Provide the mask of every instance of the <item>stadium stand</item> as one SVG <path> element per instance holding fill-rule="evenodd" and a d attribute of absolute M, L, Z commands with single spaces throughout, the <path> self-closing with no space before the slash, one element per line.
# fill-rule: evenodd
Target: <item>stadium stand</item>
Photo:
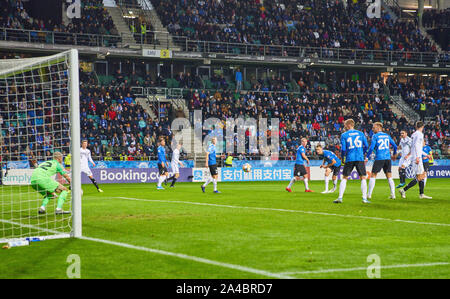
<path fill-rule="evenodd" d="M 450 8 L 443 10 L 430 9 L 424 11 L 422 21 L 423 26 L 426 28 L 428 33 L 432 35 L 436 42 L 441 46 L 442 50 L 446 51 L 450 51 Z"/>
<path fill-rule="evenodd" d="M 5 32 L 2 33 L 5 39 L 19 41 L 30 42 L 85 45 L 96 46 L 100 45 L 105 46 L 116 46 L 120 42 L 120 38 L 112 20 L 104 8 L 102 0 L 85 0 L 81 1 L 81 18 L 73 18 L 66 24 L 60 23 L 56 23 L 51 19 L 41 19 L 35 18 L 27 12 L 21 1 L 0 0 L 0 6 L 2 7 L 0 11 L 0 27 L 5 28 Z"/>
<path fill-rule="evenodd" d="M 398 140 L 400 130 L 405 129 L 411 133 L 414 125 L 403 116 L 395 115 L 390 106 L 389 92 L 394 95 L 401 95 L 421 116 L 420 105 L 422 101 L 426 103 L 426 116 L 429 143 L 439 153 L 447 153 L 450 135 L 448 120 L 450 108 L 448 82 L 447 77 L 441 77 L 441 81 L 421 76 L 409 76 L 407 83 L 401 83 L 395 76 L 391 76 L 385 85 L 380 77 L 372 77 L 366 81 L 357 77 L 338 80 L 334 71 L 327 72 L 326 80 L 322 79 L 320 71 L 309 70 L 302 73 L 297 79 L 299 90 L 280 90 L 282 78 L 275 76 L 267 77 L 263 80 L 256 80 L 254 84 L 239 92 L 227 85 L 235 83 L 214 74 L 209 78 L 204 80 L 188 73 L 180 72 L 175 78 L 155 81 L 147 72 L 144 78 L 133 73 L 138 79 L 137 81 L 149 82 L 155 87 L 182 88 L 191 115 L 194 110 L 202 110 L 203 119 L 214 117 L 224 120 L 228 117 L 235 118 L 239 116 L 254 117 L 279 117 L 284 120 L 282 124 L 283 128 L 280 133 L 280 140 L 282 144 L 281 158 L 290 159 L 302 136 L 309 136 L 311 141 L 322 141 L 339 147 L 339 134 L 344 118 L 353 117 L 360 123 L 367 136 L 371 137 L 371 124 L 379 120 L 386 123 L 387 130 Z M 114 86 L 116 84 L 125 90 L 131 91 L 130 76 L 117 75 L 117 71 L 109 83 Z M 257 154 L 249 154 L 245 158 L 251 158 Z M 169 116 L 167 124 L 173 119 Z"/>
<path fill-rule="evenodd" d="M 252 44 L 317 47 L 332 48 L 348 48 L 382 50 L 436 51 L 428 39 L 421 36 L 417 29 L 417 23 L 408 21 L 394 20 L 389 14 L 383 13 L 382 19 L 369 19 L 365 17 L 366 9 L 365 3 L 348 1 L 346 8 L 342 1 L 332 0 L 323 1 L 303 0 L 294 2 L 290 1 L 265 1 L 263 5 L 259 1 L 247 0 L 243 1 L 229 0 L 220 1 L 208 0 L 197 1 L 185 0 L 172 1 L 152 0 L 163 23 L 173 35 L 186 37 L 193 40 Z"/>
<path fill-rule="evenodd" d="M 228 89 L 196 89 L 184 79 L 190 75 L 181 73 L 175 79 L 184 89 L 184 98 L 188 104 L 189 111 L 201 110 L 203 118 L 215 117 L 224 120 L 228 117 L 236 118 L 240 116 L 253 117 L 278 117 L 282 120 L 280 124 L 281 159 L 292 159 L 295 147 L 303 136 L 309 136 L 310 141 L 323 141 L 339 149 L 339 132 L 346 117 L 354 117 L 367 136 L 371 136 L 371 124 L 376 121 L 383 121 L 389 133 L 397 139 L 401 129 L 412 130 L 412 125 L 405 117 L 394 114 L 389 105 L 390 101 L 382 83 L 375 80 L 367 84 L 362 80 L 343 80 L 337 84 L 325 85 L 323 92 L 316 92 L 318 72 L 308 71 L 298 80 L 303 82 L 302 90 L 294 93 L 274 90 L 237 91 Z M 171 136 L 170 123 L 174 118 L 175 112 L 171 104 L 163 104 L 159 111 L 153 111 L 158 118 L 154 119 L 136 102 L 131 82 L 151 82 L 156 86 L 162 86 L 163 81 L 154 81 L 149 73 L 142 77 L 135 74 L 124 76 L 118 70 L 107 84 L 99 85 L 94 73 L 80 72 L 80 101 L 82 138 L 88 140 L 96 159 L 112 158 L 117 160 L 150 159 L 155 156 L 156 138 L 161 135 Z M 423 101 L 427 106 L 425 117 L 427 121 L 426 138 L 438 155 L 444 155 L 448 153 L 450 134 L 448 120 L 450 113 L 448 81 L 445 76 L 440 82 L 421 76 L 411 76 L 406 83 L 400 83 L 396 77 L 389 81 L 389 90 L 394 94 L 399 94 L 417 110 Z M 37 130 L 35 147 L 18 149 L 13 146 L 15 138 L 20 138 L 23 128 L 12 122 L 7 124 L 1 120 L 7 118 L 7 105 L 27 105 L 29 114 L 33 112 L 33 102 L 27 103 L 26 99 L 15 102 L 5 98 L 3 89 L 0 93 L 0 122 L 5 142 L 4 146 L 16 153 L 17 160 L 24 151 L 40 159 L 51 153 L 52 136 L 44 133 L 51 131 L 47 121 L 51 119 L 44 116 L 36 118 L 43 124 Z M 251 158 L 258 154 L 247 154 L 244 158 Z M 276 76 L 268 80 L 278 80 Z M 10 58 L 16 55 L 2 56 Z"/>
<path fill-rule="evenodd" d="M 450 8 L 443 10 L 429 9 L 425 10 L 422 18 L 423 26 L 427 28 L 440 27 L 450 27 Z"/>
<path fill-rule="evenodd" d="M 170 104 L 164 105 L 162 112 L 164 113 L 159 121 L 153 120 L 140 104 L 136 103 L 135 98 L 130 89 L 124 85 L 115 87 L 102 87 L 95 85 L 82 84 L 80 91 L 80 107 L 81 113 L 80 117 L 82 133 L 82 139 L 87 139 L 89 143 L 93 148 L 93 155 L 101 159 L 103 159 L 108 156 L 118 160 L 148 160 L 156 155 L 156 137 L 162 135 L 170 136 L 169 131 L 172 109 Z"/>
<path fill-rule="evenodd" d="M 146 111 L 136 100 L 135 87 L 180 89 L 190 113 L 197 109 L 202 110 L 203 118 L 216 117 L 223 120 L 227 117 L 249 116 L 278 117 L 282 119 L 280 135 L 282 144 L 281 157 L 291 158 L 301 136 L 310 136 L 310 141 L 324 141 L 339 147 L 338 135 L 345 117 L 355 117 L 367 135 L 371 136 L 371 123 L 383 120 L 394 137 L 398 138 L 400 129 L 411 130 L 411 120 L 395 114 L 391 107 L 391 95 L 400 95 L 427 123 L 426 136 L 433 148 L 443 154 L 448 153 L 449 137 L 449 86 L 448 77 L 414 75 L 402 80 L 392 73 L 386 82 L 377 70 L 364 78 L 344 76 L 334 69 L 308 68 L 289 77 L 281 74 L 246 75 L 240 84 L 236 79 L 235 68 L 224 66 L 227 72 L 211 72 L 206 77 L 189 68 L 179 68 L 169 76 L 149 71 L 135 70 L 128 58 L 120 57 L 117 64 L 109 64 L 106 74 L 80 72 L 80 86 L 82 137 L 88 139 L 94 156 L 100 159 L 111 157 L 115 159 L 149 159 L 155 155 L 155 140 L 160 135 L 171 135 L 170 124 L 176 113 L 171 103 L 165 103 L 157 107 L 150 105 L 151 111 Z M 242 45 L 251 46 L 249 54 L 287 56 L 318 55 L 314 49 L 322 48 L 320 57 L 335 57 L 335 49 L 349 49 L 346 58 L 375 59 L 385 50 L 394 51 L 389 57 L 394 62 L 421 56 L 423 51 L 434 60 L 450 61 L 448 52 L 438 53 L 436 47 L 420 33 L 416 20 L 398 19 L 383 10 L 381 19 L 365 18 L 366 2 L 357 1 L 319 0 L 278 1 L 230 0 L 179 0 L 173 1 L 151 0 L 163 24 L 180 44 L 189 39 L 195 42 L 194 46 L 180 49 L 190 52 L 200 51 L 213 52 L 241 53 Z M 51 20 L 34 18 L 20 1 L 0 0 L 0 40 L 94 46 L 117 47 L 121 37 L 101 0 L 82 0 L 82 19 L 73 19 L 67 24 L 56 24 Z M 4 123 L 6 105 L 26 105 L 31 114 L 34 104 L 25 99 L 19 100 L 9 99 L 0 91 L 1 102 L 0 123 L 6 147 L 19 154 L 32 151 L 34 155 L 42 158 L 49 154 L 52 136 L 38 129 L 35 148 L 14 148 L 14 141 L 21 133 L 20 123 Z M 128 23 L 137 43 L 147 44 L 154 40 L 153 27 L 141 17 L 128 18 Z M 448 9 L 444 11 L 426 10 L 423 17 L 424 27 L 448 27 Z M 139 3 L 135 0 L 122 0 L 120 9 L 134 9 Z M 312 49 L 310 53 L 292 52 L 288 47 L 299 46 Z M 205 48 L 201 41 L 214 41 L 213 47 Z M 48 125 L 46 116 L 39 116 L 43 128 Z M 1 58 L 12 58 L 23 54 L 1 54 Z M 398 14 L 399 10 L 392 6 L 391 10 Z M 286 47 L 280 52 L 278 46 Z"/>
<path fill-rule="evenodd" d="M 11 86 L 2 85 L 0 88 L 0 120 L 1 136 L 3 140 L 3 153 L 11 154 L 11 160 L 29 160 L 30 165 L 37 159 L 41 159 L 51 157 L 51 152 L 53 147 L 61 148 L 68 153 L 69 145 L 69 120 L 61 116 L 68 111 L 68 105 L 64 105 L 68 100 L 68 95 L 64 93 L 64 89 L 62 85 L 55 77 L 57 73 L 53 66 L 51 76 L 55 79 L 51 87 L 51 92 L 44 90 L 43 84 L 39 84 L 39 69 L 30 70 L 32 71 L 36 81 L 31 82 L 31 76 L 26 77 L 27 83 L 34 83 L 34 84 Z M 8 96 L 8 94 L 15 94 L 16 89 L 24 97 Z M 23 113 L 16 113 L 18 106 Z M 9 89 L 15 90 L 11 93 Z"/>

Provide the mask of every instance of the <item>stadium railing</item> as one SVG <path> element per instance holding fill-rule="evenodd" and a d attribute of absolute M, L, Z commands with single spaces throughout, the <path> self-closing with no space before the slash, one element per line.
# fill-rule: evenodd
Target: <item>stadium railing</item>
<path fill-rule="evenodd" d="M 175 36 L 171 37 L 175 45 L 185 52 L 195 52 L 215 54 L 225 54 L 262 56 L 332 59 L 341 60 L 363 60 L 375 62 L 399 62 L 397 61 L 416 63 L 441 63 L 450 62 L 450 53 L 402 51 L 370 50 L 335 48 L 307 47 L 297 46 L 267 45 L 191 40 L 187 37 Z M 110 47 L 119 47 L 122 40 L 122 35 L 110 35 L 75 33 L 45 31 L 41 31 L 18 29 L 0 28 L 0 41 L 17 41 L 33 43 L 64 44 Z M 147 31 L 147 38 L 140 38 L 135 43 L 143 48 L 170 48 L 169 41 L 170 34 L 166 32 L 156 31 Z M 166 41 L 162 43 L 159 41 Z"/>
<path fill-rule="evenodd" d="M 187 92 L 195 90 L 203 90 L 208 93 L 208 90 L 212 96 L 215 91 L 224 91 L 235 92 L 234 89 L 203 88 L 178 88 L 156 87 L 130 86 L 131 90 L 134 95 L 139 96 L 155 96 L 153 95 L 165 96 L 167 99 L 179 97 L 185 95 Z M 343 95 L 351 97 L 354 96 L 378 96 L 384 99 L 386 95 L 382 92 L 376 93 L 371 92 L 363 93 L 336 92 L 330 91 L 312 91 L 307 92 L 297 91 L 273 91 L 253 90 L 251 89 L 247 90 L 241 89 L 239 92 L 242 94 L 253 93 L 269 93 L 273 95 L 281 95 L 279 96 L 291 95 L 300 96 L 304 94 L 309 94 L 311 95 L 316 94 L 321 95 L 325 94 L 332 95 Z"/>
<path fill-rule="evenodd" d="M 265 45 L 204 41 L 196 41 L 188 39 L 187 37 L 173 36 L 174 43 L 182 49 L 182 51 L 193 52 L 214 53 L 237 54 L 259 56 L 299 57 L 310 58 L 320 58 L 344 60 L 364 60 L 386 62 L 402 61 L 406 62 L 432 63 L 445 62 L 449 62 L 448 53 L 440 54 L 436 52 L 393 51 L 379 50 L 367 50 L 355 49 L 333 48 L 309 47 L 295 46 L 273 45 Z"/>
<path fill-rule="evenodd" d="M 33 43 L 58 44 L 77 45 L 100 47 L 117 47 L 122 40 L 122 36 L 120 35 L 87 34 L 83 33 L 58 32 L 48 31 L 41 31 L 20 29 L 0 28 L 0 41 L 13 41 Z"/>

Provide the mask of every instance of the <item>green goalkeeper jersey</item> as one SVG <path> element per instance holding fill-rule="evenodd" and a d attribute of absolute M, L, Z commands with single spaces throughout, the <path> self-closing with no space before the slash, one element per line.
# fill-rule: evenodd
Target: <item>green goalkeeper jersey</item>
<path fill-rule="evenodd" d="M 33 172 L 32 177 L 51 177 L 58 173 L 62 175 L 66 174 L 61 164 L 56 160 L 52 160 L 41 163 Z"/>

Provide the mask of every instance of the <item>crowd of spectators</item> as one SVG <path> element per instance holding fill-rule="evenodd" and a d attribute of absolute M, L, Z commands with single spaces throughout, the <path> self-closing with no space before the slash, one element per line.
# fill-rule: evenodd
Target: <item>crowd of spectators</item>
<path fill-rule="evenodd" d="M 104 7 L 102 0 L 81 0 L 81 9 L 80 18 L 75 17 L 70 19 L 69 24 L 58 23 L 51 19 L 40 19 L 32 16 L 26 9 L 22 1 L 0 0 L 0 27 L 18 30 L 14 32 L 8 32 L 9 39 L 15 39 L 21 41 L 27 41 L 49 43 L 90 45 L 99 46 L 99 39 L 88 34 L 104 35 L 101 41 L 101 45 L 108 46 L 116 46 L 120 39 L 112 19 Z M 21 29 L 26 30 L 32 30 L 31 34 L 25 33 L 21 34 Z M 50 30 L 53 34 L 45 33 Z M 84 35 L 73 35 L 75 34 L 86 34 Z"/>
<path fill-rule="evenodd" d="M 20 0 L 16 1 L 10 0 L 0 0 L 0 27 L 15 29 L 23 29 L 40 31 L 49 28 L 49 24 L 41 19 L 31 17 L 26 10 L 22 1 Z"/>
<path fill-rule="evenodd" d="M 418 77 L 409 77 L 408 83 L 401 83 L 394 77 L 390 77 L 385 86 L 380 76 L 369 76 L 368 80 L 364 80 L 356 74 L 350 75 L 346 78 L 340 78 L 335 71 L 326 71 L 325 75 L 320 71 L 309 70 L 297 74 L 294 79 L 300 88 L 294 92 L 287 91 L 285 85 L 287 81 L 283 76 L 269 76 L 262 80 L 253 80 L 249 90 L 239 90 L 225 87 L 228 81 L 221 76 L 215 75 L 208 79 L 214 84 L 210 89 L 200 87 L 202 81 L 197 76 L 181 72 L 174 78 L 178 83 L 177 87 L 185 88 L 185 97 L 190 113 L 190 120 L 193 121 L 193 112 L 199 109 L 203 111 L 203 119 L 215 117 L 223 120 L 227 117 L 235 118 L 239 116 L 248 117 L 277 117 L 283 120 L 281 126 L 285 126 L 280 133 L 283 149 L 281 153 L 285 157 L 290 157 L 301 136 L 308 136 L 313 141 L 323 141 L 333 146 L 339 146 L 339 136 L 343 120 L 348 117 L 354 117 L 370 138 L 371 132 L 371 124 L 376 121 L 383 121 L 387 130 L 398 141 L 400 129 L 406 128 L 412 133 L 412 125 L 403 117 L 395 115 L 390 108 L 387 92 L 401 95 L 409 104 L 416 94 L 413 106 L 421 116 L 419 94 L 425 95 L 423 102 L 427 103 L 426 113 L 429 133 L 427 137 L 434 148 L 447 154 L 449 132 L 448 121 L 449 113 L 448 82 L 445 76 L 441 82 L 433 81 L 431 76 L 428 80 L 415 81 Z M 157 83 L 149 73 L 139 76 L 134 72 L 126 77 L 117 71 L 112 85 L 127 89 L 135 80 L 130 78 L 137 75 L 142 81 L 165 88 L 167 79 L 160 77 Z M 247 158 L 257 154 L 247 153 Z"/>
<path fill-rule="evenodd" d="M 24 160 L 29 162 L 32 168 L 36 162 L 50 158 L 55 150 L 59 150 L 65 153 L 69 153 L 69 123 L 67 85 L 67 74 L 63 68 L 52 67 L 50 72 L 52 76 L 50 85 L 42 84 L 37 84 L 40 77 L 38 70 L 33 70 L 33 78 L 27 74 L 29 86 L 23 87 L 18 83 L 6 82 L 7 78 L 0 80 L 0 148 L 3 156 L 12 161 Z M 158 120 L 153 120 L 136 101 L 130 89 L 124 86 L 118 87 L 103 87 L 96 85 L 90 73 L 80 71 L 80 79 L 85 82 L 80 85 L 80 115 L 81 139 L 88 141 L 94 159 L 103 160 L 147 160 L 154 159 L 156 155 L 157 136 L 167 135 L 169 142 L 172 136 L 169 119 L 173 118 L 171 104 L 164 104 L 160 107 Z"/>
<path fill-rule="evenodd" d="M 94 85 L 82 84 L 80 87 L 80 106 L 81 138 L 88 140 L 93 156 L 103 159 L 126 160 L 147 160 L 154 159 L 156 155 L 157 145 L 156 143 L 157 137 L 163 135 L 171 138 L 170 121 L 173 112 L 171 104 L 162 104 L 159 111 L 159 120 L 153 120 L 140 104 L 136 103 L 135 97 L 132 93 L 129 87 L 124 86 L 118 87 L 101 87 Z"/>
<path fill-rule="evenodd" d="M 450 93 L 449 82 L 448 77 L 414 75 L 415 76 L 407 76 L 403 83 L 394 77 L 390 82 L 390 88 L 394 94 L 402 95 L 402 97 L 423 119 L 428 118 L 448 118 L 448 113 Z M 445 113 L 442 116 L 441 113 Z"/>
<path fill-rule="evenodd" d="M 351 117 L 359 124 L 359 128 L 370 138 L 372 134 L 372 124 L 377 121 L 382 121 L 385 125 L 385 131 L 393 136 L 394 140 L 399 141 L 400 130 L 405 129 L 412 133 L 412 126 L 405 117 L 395 115 L 389 107 L 389 100 L 380 95 L 350 95 L 323 93 L 315 93 L 299 95 L 273 92 L 244 92 L 238 93 L 227 91 L 217 91 L 213 94 L 197 91 L 187 95 L 190 111 L 201 110 L 204 120 L 208 118 L 216 118 L 222 121 L 216 127 L 225 129 L 224 121 L 228 118 L 268 118 L 280 118 L 280 128 L 279 135 L 281 148 L 280 153 L 280 159 L 295 159 L 295 150 L 300 143 L 301 137 L 307 136 L 310 141 L 324 141 L 331 150 L 339 150 L 340 137 L 344 120 Z M 450 137 L 448 125 L 442 128 L 438 123 L 430 123 L 426 129 L 426 137 L 431 146 L 441 151 L 449 144 L 444 141 Z M 258 156 L 262 153 L 246 153 L 246 158 Z M 246 129 L 246 137 L 250 134 L 250 130 Z M 204 136 L 212 131 L 203 131 Z M 271 135 L 270 130 L 262 134 Z M 235 142 L 238 140 L 236 135 Z"/>
<path fill-rule="evenodd" d="M 81 3 L 82 4 L 81 11 L 81 18 L 72 18 L 70 22 L 66 28 L 61 24 L 59 28 L 57 26 L 55 29 L 65 32 L 80 33 L 98 34 L 107 35 L 117 35 L 118 33 L 117 29 L 116 29 L 112 19 L 104 7 L 102 0 L 82 0 Z"/>
<path fill-rule="evenodd" d="M 46 76 L 41 76 L 41 69 L 37 69 L 24 73 L 22 77 L 18 74 L 13 78 L 0 78 L 0 144 L 3 160 L 21 160 L 28 161 L 33 167 L 37 160 L 48 159 L 55 148 L 67 153 L 69 149 L 69 113 L 67 81 L 67 72 L 62 65 L 51 67 L 47 70 L 51 80 L 47 80 Z"/>
<path fill-rule="evenodd" d="M 173 1 L 151 0 L 163 24 L 171 34 L 188 38 L 193 41 L 215 41 L 219 50 L 225 47 L 224 42 L 254 45 L 256 53 L 262 52 L 258 45 L 274 45 L 287 46 L 288 50 L 280 52 L 271 48 L 263 49 L 271 54 L 284 55 L 305 55 L 297 51 L 290 52 L 288 46 L 303 46 L 309 49 L 316 48 L 376 50 L 391 50 L 405 52 L 417 51 L 424 52 L 436 52 L 435 46 L 418 31 L 417 21 L 396 20 L 383 10 L 381 18 L 366 18 L 366 1 L 348 0 L 346 6 L 341 0 L 305 0 L 291 1 L 287 0 L 271 1 L 239 0 L 179 0 Z M 117 46 L 120 38 L 112 20 L 103 5 L 103 0 L 82 0 L 81 18 L 72 18 L 68 24 L 56 23 L 51 19 L 39 19 L 34 17 L 25 9 L 22 1 L 0 0 L 0 26 L 13 29 L 29 29 L 34 33 L 30 36 L 10 33 L 10 38 L 26 41 L 49 42 L 68 44 L 96 45 L 100 42 L 104 46 Z M 138 18 L 132 20 L 131 29 L 137 40 L 149 43 L 154 42 L 151 25 Z M 442 12 L 425 11 L 424 24 L 434 23 L 440 26 L 448 25 L 448 9 Z M 67 33 L 103 34 L 101 41 L 94 37 L 68 35 Z M 330 50 L 320 54 L 330 58 L 336 54 Z M 378 54 L 367 54 L 365 58 L 374 59 Z M 46 34 L 42 31 L 51 31 L 55 34 Z M 187 49 L 194 51 L 196 47 Z"/>
<path fill-rule="evenodd" d="M 422 18 L 422 23 L 425 28 L 433 28 L 437 27 L 450 28 L 450 8 L 446 8 L 448 9 L 442 10 L 430 9 L 424 10 Z"/>
<path fill-rule="evenodd" d="M 192 74 L 189 72 L 185 73 L 181 72 L 179 72 L 177 76 L 174 78 L 178 83 L 178 87 L 181 88 L 202 88 L 203 84 L 199 76 Z M 220 88 L 220 82 L 216 87 L 216 88 Z"/>
<path fill-rule="evenodd" d="M 252 44 L 337 48 L 348 48 L 403 51 L 436 51 L 429 40 L 421 36 L 416 23 L 399 20 L 395 21 L 389 14 L 382 12 L 382 18 L 375 18 L 371 19 L 366 17 L 366 1 L 348 1 L 347 8 L 340 0 L 328 0 L 324 1 L 310 0 L 288 1 L 290 0 L 270 1 L 238 0 L 179 0 L 173 1 L 151 0 L 163 23 L 173 35 L 187 37 L 192 40 Z"/>
<path fill-rule="evenodd" d="M 401 95 L 427 122 L 425 137 L 438 155 L 447 155 L 450 135 L 448 120 L 450 115 L 449 88 L 448 78 L 444 76 L 408 76 L 406 82 L 392 75 L 385 85 L 379 76 L 364 80 L 353 74 L 351 78 L 338 80 L 334 71 L 325 73 L 309 70 L 298 74 L 296 80 L 301 89 L 293 93 L 283 90 L 286 80 L 282 77 L 270 76 L 263 82 L 265 91 L 257 85 L 262 83 L 256 81 L 254 90 L 240 90 L 215 87 L 211 89 L 197 88 L 199 78 L 188 73 L 179 73 L 175 79 L 185 90 L 184 94 L 192 122 L 194 110 L 201 110 L 203 119 L 214 118 L 221 120 L 223 126 L 226 118 L 277 118 L 281 121 L 279 134 L 281 146 L 280 159 L 293 159 L 300 138 L 306 136 L 312 141 L 325 142 L 332 150 L 339 150 L 339 137 L 344 119 L 353 117 L 360 128 L 369 138 L 373 133 L 370 126 L 377 121 L 385 123 L 385 130 L 398 142 L 400 130 L 405 129 L 412 133 L 412 125 L 406 118 L 394 114 L 389 106 L 390 100 L 386 91 Z M 80 72 L 80 109 L 81 137 L 88 140 L 93 155 L 96 159 L 133 160 L 147 160 L 156 157 L 157 136 L 173 136 L 169 125 L 177 113 L 170 103 L 153 106 L 157 121 L 153 119 L 136 100 L 131 88 L 134 82 L 159 86 L 165 83 L 161 77 L 153 78 L 150 73 L 138 74 L 134 71 L 125 76 L 118 68 L 114 73 L 114 79 L 108 84 L 99 86 L 94 73 Z M 67 133 L 69 120 L 62 110 L 67 108 L 67 95 L 59 92 L 64 89 L 56 75 L 64 78 L 65 73 L 52 68 L 52 87 L 48 90 L 32 89 L 33 84 L 29 85 L 27 91 L 15 89 L 12 84 L 0 86 L 0 122 L 3 144 L 11 154 L 12 159 L 21 159 L 22 155 L 39 158 L 48 157 L 54 147 L 68 151 Z M 248 153 L 240 157 L 255 158 L 262 153 Z M 269 130 L 263 134 L 272 134 Z M 252 134 L 248 129 L 246 135 Z M 40 78 L 34 69 L 36 77 Z M 204 131 L 204 136 L 210 132 Z"/>

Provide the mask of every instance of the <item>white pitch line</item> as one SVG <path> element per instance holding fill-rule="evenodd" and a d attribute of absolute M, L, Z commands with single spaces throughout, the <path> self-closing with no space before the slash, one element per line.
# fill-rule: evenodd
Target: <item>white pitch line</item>
<path fill-rule="evenodd" d="M 82 236 L 80 239 L 118 246 L 126 248 L 148 252 L 162 255 L 169 256 L 197 262 L 212 265 L 231 269 L 260 275 L 273 278 L 284 279 L 292 279 L 294 278 L 287 275 L 275 273 L 243 266 L 216 261 L 194 256 L 192 256 L 180 253 L 176 253 L 162 250 L 133 245 L 125 243 L 118 242 L 101 239 Z"/>
<path fill-rule="evenodd" d="M 175 203 L 208 206 L 227 208 L 244 209 L 256 210 L 273 211 L 293 213 L 299 213 L 316 215 L 329 216 L 333 216 L 349 218 L 355 218 L 371 220 L 384 221 L 398 222 L 416 224 L 441 226 L 450 227 L 450 224 L 445 223 L 423 222 L 410 220 L 394 219 L 366 216 L 341 214 L 321 212 L 308 211 L 273 208 L 257 207 L 240 206 L 217 204 L 185 201 L 163 200 L 158 200 L 144 199 L 124 197 L 110 197 L 113 198 L 124 199 L 129 200 L 149 202 Z"/>
<path fill-rule="evenodd" d="M 17 222 L 6 220 L 0 219 L 0 222 L 8 224 L 20 226 L 26 228 L 38 230 L 42 230 L 40 231 L 56 234 L 61 234 L 62 232 L 55 230 L 45 228 L 34 225 L 29 224 L 25 224 Z"/>
<path fill-rule="evenodd" d="M 118 242 L 96 238 L 83 236 L 78 239 L 102 243 L 110 245 L 120 246 L 121 247 L 138 250 L 157 254 L 175 257 L 179 258 L 193 261 L 201 263 L 223 267 L 244 272 L 246 272 L 268 277 L 282 279 L 292 279 L 294 278 L 287 275 L 274 273 L 266 271 L 234 264 L 225 263 L 207 259 L 203 258 L 179 253 L 175 253 L 167 251 L 156 249 L 133 245 L 125 243 Z M 5 220 L 0 220 L 0 222 L 16 225 L 19 225 L 27 228 L 38 229 L 51 233 L 60 233 L 60 232 L 48 229 L 38 227 L 33 225 L 23 224 L 11 221 Z"/>
<path fill-rule="evenodd" d="M 357 268 L 353 268 L 331 269 L 316 270 L 310 271 L 305 271 L 283 272 L 279 274 L 286 275 L 290 275 L 313 274 L 330 273 L 335 272 L 345 272 L 368 270 L 368 267 L 355 267 Z M 418 267 L 428 267 L 444 265 L 450 265 L 450 263 L 446 262 L 438 262 L 434 263 L 428 263 L 410 264 L 390 265 L 384 266 L 380 266 L 380 269 L 407 268 Z"/>

